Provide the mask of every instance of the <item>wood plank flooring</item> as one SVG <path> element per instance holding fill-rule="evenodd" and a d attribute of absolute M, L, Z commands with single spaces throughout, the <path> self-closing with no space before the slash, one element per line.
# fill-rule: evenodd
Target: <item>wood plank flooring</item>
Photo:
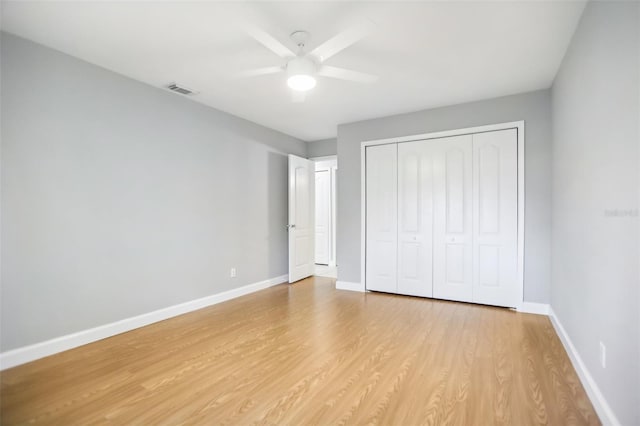
<path fill-rule="evenodd" d="M 155 324 L 1 372 L 1 424 L 234 424 L 331 425 L 336 424 L 431 425 L 591 425 L 600 423 L 559 340 L 547 317 L 517 313 L 505 309 L 391 295 L 335 290 L 333 278 L 311 278 L 292 285 L 286 284 Z"/>

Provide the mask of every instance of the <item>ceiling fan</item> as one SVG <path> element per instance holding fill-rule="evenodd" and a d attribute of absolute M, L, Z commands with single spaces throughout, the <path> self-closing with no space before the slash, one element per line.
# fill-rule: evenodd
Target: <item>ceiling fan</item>
<path fill-rule="evenodd" d="M 305 93 L 316 86 L 316 76 L 340 79 L 363 83 L 371 83 L 377 80 L 377 76 L 361 72 L 327 65 L 323 62 L 355 43 L 364 37 L 371 31 L 373 24 L 369 21 L 365 21 L 336 35 L 309 52 L 305 52 L 305 46 L 311 35 L 306 31 L 299 30 L 291 33 L 290 37 L 298 47 L 298 54 L 295 53 L 275 38 L 266 32 L 256 27 L 245 28 L 250 36 L 277 55 L 287 61 L 281 66 L 276 66 L 260 68 L 245 71 L 240 73 L 240 77 L 249 77 L 280 73 L 286 73 L 288 86 L 292 89 L 293 102 L 303 102 L 305 98 Z"/>

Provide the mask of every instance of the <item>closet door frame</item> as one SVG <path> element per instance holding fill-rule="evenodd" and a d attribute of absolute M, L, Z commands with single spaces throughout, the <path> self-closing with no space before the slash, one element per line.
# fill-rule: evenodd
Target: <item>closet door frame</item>
<path fill-rule="evenodd" d="M 510 129 L 517 129 L 517 149 L 518 175 L 517 189 L 518 193 L 517 202 L 517 262 L 518 298 L 515 308 L 519 311 L 523 310 L 524 300 L 524 247 L 525 199 L 525 142 L 524 131 L 525 121 L 517 121 L 437 132 L 382 139 L 363 141 L 360 148 L 361 158 L 361 272 L 362 289 L 366 291 L 366 184 L 366 148 L 370 146 L 388 144 L 392 144 L 463 135 Z"/>

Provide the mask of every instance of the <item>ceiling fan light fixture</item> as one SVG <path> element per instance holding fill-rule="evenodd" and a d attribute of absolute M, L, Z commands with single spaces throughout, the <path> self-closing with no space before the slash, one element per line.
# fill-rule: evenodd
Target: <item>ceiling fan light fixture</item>
<path fill-rule="evenodd" d="M 290 88 L 297 91 L 307 91 L 313 89 L 316 84 L 316 80 L 314 76 L 316 69 L 314 62 L 307 58 L 303 57 L 298 57 L 289 61 L 286 68 L 288 78 L 287 79 L 287 83 Z"/>
<path fill-rule="evenodd" d="M 291 75 L 287 80 L 287 83 L 290 88 L 297 91 L 307 91 L 313 89 L 316 85 L 316 80 L 313 76 L 305 74 L 299 74 L 295 75 Z"/>

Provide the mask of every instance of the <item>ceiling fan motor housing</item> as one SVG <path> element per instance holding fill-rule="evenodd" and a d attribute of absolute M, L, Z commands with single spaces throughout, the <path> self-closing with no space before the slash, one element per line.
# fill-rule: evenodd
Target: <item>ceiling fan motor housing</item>
<path fill-rule="evenodd" d="M 292 59 L 287 63 L 286 68 L 287 74 L 289 77 L 297 75 L 308 75 L 312 76 L 316 74 L 317 68 L 316 64 L 310 59 L 306 57 L 297 57 Z"/>

